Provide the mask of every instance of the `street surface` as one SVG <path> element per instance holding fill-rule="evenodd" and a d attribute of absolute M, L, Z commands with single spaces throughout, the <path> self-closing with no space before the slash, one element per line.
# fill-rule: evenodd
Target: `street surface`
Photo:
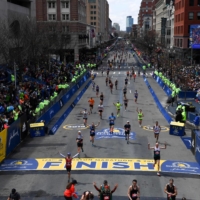
<path fill-rule="evenodd" d="M 166 129 L 160 133 L 160 138 L 159 140 L 161 147 L 166 141 L 167 145 L 167 150 L 161 150 L 161 160 L 165 160 L 195 162 L 195 159 L 190 150 L 186 148 L 180 137 L 170 136 L 168 132 L 169 125 L 157 108 L 151 95 L 142 77 L 136 77 L 136 83 L 129 79 L 127 94 L 129 100 L 127 112 L 123 106 L 115 123 L 116 130 L 123 128 L 128 119 L 132 127 L 133 140 L 130 140 L 130 144 L 127 144 L 124 138 L 120 139 L 112 138 L 95 140 L 95 145 L 93 148 L 89 140 L 89 129 L 80 128 L 84 137 L 84 151 L 81 155 L 80 161 L 83 158 L 88 160 L 98 158 L 115 158 L 115 162 L 119 159 L 144 159 L 153 161 L 153 151 L 146 148 L 149 142 L 152 147 L 155 143 L 155 139 L 152 131 L 148 130 L 148 125 L 154 126 L 156 120 Z M 95 82 L 100 88 L 100 92 L 104 93 L 105 97 L 103 105 L 104 105 L 103 119 L 100 120 L 97 108 L 99 104 L 99 98 L 96 98 L 96 94 L 90 86 L 77 105 L 66 119 L 55 135 L 51 135 L 41 138 L 29 139 L 12 154 L 8 159 L 13 159 L 22 160 L 30 158 L 56 158 L 60 159 L 59 151 L 65 155 L 69 152 L 74 156 L 77 152 L 76 137 L 78 128 L 75 127 L 83 124 L 81 112 L 85 108 L 89 109 L 88 102 L 89 98 L 93 96 L 95 103 L 93 112 L 88 118 L 88 124 L 94 123 L 97 124 L 99 120 L 100 124 L 96 131 L 103 132 L 103 129 L 109 128 L 108 119 L 112 111 L 116 117 L 116 110 L 114 105 L 118 100 L 123 104 L 123 92 L 125 73 L 130 67 L 139 65 L 138 61 L 134 56 L 128 60 L 129 66 L 124 66 L 121 70 L 115 69 L 110 73 L 113 82 L 118 78 L 118 90 L 113 89 L 113 94 L 111 94 L 109 88 L 105 84 L 105 71 L 103 77 L 99 70 Z M 174 178 L 174 182 L 178 189 L 178 194 L 177 199 L 184 197 L 191 200 L 199 200 L 200 192 L 199 193 L 200 183 L 199 176 L 190 174 L 168 173 L 161 172 L 161 177 L 157 176 L 155 171 L 145 169 L 138 171 L 130 171 L 125 168 L 121 170 L 99 170 L 100 167 L 96 167 L 97 170 L 76 170 L 72 171 L 72 178 L 78 181 L 76 188 L 80 196 L 84 191 L 89 190 L 95 194 L 97 199 L 98 192 L 93 187 L 92 183 L 95 182 L 100 186 L 107 179 L 112 189 L 117 182 L 119 186 L 114 194 L 113 200 L 117 200 L 128 199 L 127 194 L 128 187 L 131 185 L 133 179 L 137 179 L 141 190 L 141 200 L 159 200 L 166 199 L 166 195 L 164 192 L 164 188 L 170 178 Z M 67 184 L 67 175 L 65 170 L 40 170 L 32 171 L 0 172 L 0 200 L 6 199 L 12 188 L 16 188 L 23 198 L 27 200 L 39 199 L 43 200 L 48 199 L 63 199 L 63 193 Z M 146 130 L 138 126 L 136 107 L 143 110 L 144 115 L 143 126 L 147 126 Z M 134 103 L 134 93 L 136 89 L 139 93 L 138 104 Z M 149 75 L 150 84 L 156 84 L 150 76 L 151 70 L 146 73 Z M 77 162 L 78 158 L 74 161 Z"/>

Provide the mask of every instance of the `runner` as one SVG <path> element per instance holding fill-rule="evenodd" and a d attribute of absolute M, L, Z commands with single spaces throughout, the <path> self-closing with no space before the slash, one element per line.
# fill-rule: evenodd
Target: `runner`
<path fill-rule="evenodd" d="M 95 128 L 99 126 L 100 122 L 97 122 L 99 123 L 95 125 L 93 122 L 92 125 L 86 125 L 89 126 L 90 130 L 90 142 L 92 142 L 92 146 L 95 146 L 93 145 L 94 141 L 95 133 Z"/>
<path fill-rule="evenodd" d="M 126 77 L 125 80 L 125 86 L 127 86 L 128 82 L 128 77 Z"/>
<path fill-rule="evenodd" d="M 126 97 L 127 91 L 127 87 L 125 86 L 124 87 L 123 92 L 125 99 Z"/>
<path fill-rule="evenodd" d="M 167 145 L 166 147 L 166 142 L 164 147 L 159 147 L 159 145 L 157 142 L 154 147 L 150 147 L 150 144 L 148 144 L 148 148 L 149 150 L 153 149 L 154 151 L 154 165 L 153 165 L 155 169 L 155 165 L 157 164 L 158 168 L 157 175 L 160 176 L 160 172 L 159 174 L 160 170 L 160 149 L 166 149 Z"/>
<path fill-rule="evenodd" d="M 110 87 L 110 90 L 112 95 L 113 85 L 112 81 L 110 81 L 110 85 L 109 83 Z"/>
<path fill-rule="evenodd" d="M 161 129 L 160 124 L 159 126 L 158 122 L 157 120 L 155 126 L 153 126 L 154 136 L 156 138 L 156 142 L 158 142 L 159 136 Z"/>
<path fill-rule="evenodd" d="M 129 76 L 129 71 L 127 71 L 127 79 Z"/>
<path fill-rule="evenodd" d="M 130 76 L 129 74 L 130 79 L 130 81 L 133 75 L 131 71 L 129 72 Z"/>
<path fill-rule="evenodd" d="M 104 98 L 103 92 L 101 92 L 100 97 L 100 102 L 104 103 L 103 102 Z"/>
<path fill-rule="evenodd" d="M 164 191 L 167 195 L 167 200 L 176 200 L 177 193 L 177 189 L 174 184 L 174 180 L 172 179 L 170 179 L 168 184 L 166 184 Z"/>
<path fill-rule="evenodd" d="M 112 195 L 116 190 L 118 186 L 118 184 L 116 184 L 113 190 L 111 190 L 109 185 L 108 184 L 107 180 L 105 180 L 103 184 L 103 185 L 100 186 L 100 188 L 97 187 L 95 181 L 93 184 L 95 188 L 99 193 L 99 196 L 100 200 L 112 200 Z"/>
<path fill-rule="evenodd" d="M 131 127 L 130 123 L 128 120 L 127 122 L 124 126 L 125 134 L 125 140 L 127 140 L 127 144 L 129 144 L 129 138 Z"/>
<path fill-rule="evenodd" d="M 102 115 L 104 108 L 103 104 L 102 103 L 101 101 L 98 107 L 98 110 L 100 118 L 101 119 L 102 119 Z"/>
<path fill-rule="evenodd" d="M 140 189 L 138 185 L 137 187 L 137 180 L 133 180 L 132 183 L 132 184 L 128 189 L 128 193 L 127 193 L 129 200 L 139 200 L 140 196 Z"/>
<path fill-rule="evenodd" d="M 82 152 L 84 152 L 83 147 L 83 138 L 81 134 L 81 131 L 78 131 L 78 135 L 76 139 L 77 145 L 78 155 L 79 153 L 78 157 L 80 158 L 80 150 L 81 148 Z"/>
<path fill-rule="evenodd" d="M 123 107 L 123 104 L 119 103 L 119 101 L 116 102 L 118 103 L 112 103 L 116 106 L 117 112 L 117 117 L 119 117 L 120 109 L 122 105 Z"/>
<path fill-rule="evenodd" d="M 93 80 L 92 85 L 93 92 L 95 89 L 95 82 Z"/>
<path fill-rule="evenodd" d="M 134 94 L 135 98 L 135 103 L 137 103 L 138 95 L 137 89 Z"/>
<path fill-rule="evenodd" d="M 90 112 L 91 114 L 92 112 L 92 110 L 95 102 L 93 98 L 92 97 L 87 101 L 89 102 Z"/>
<path fill-rule="evenodd" d="M 125 96 L 124 98 L 124 102 L 125 112 L 127 110 L 128 102 L 128 100 Z"/>
<path fill-rule="evenodd" d="M 83 122 L 86 127 L 87 121 L 87 117 L 88 119 L 87 115 L 91 114 L 86 110 L 88 109 L 85 109 L 79 113 L 83 114 Z"/>
<path fill-rule="evenodd" d="M 117 91 L 118 82 L 117 78 L 115 81 L 115 87 Z"/>
<path fill-rule="evenodd" d="M 110 78 L 106 77 L 105 81 L 106 83 L 106 87 L 108 84 L 108 79 Z"/>
<path fill-rule="evenodd" d="M 71 153 L 68 153 L 67 156 L 64 155 L 59 152 L 60 155 L 65 158 L 66 164 L 65 166 L 68 174 L 68 182 L 70 182 L 70 178 L 71 172 L 72 162 L 73 158 L 74 158 L 79 155 L 79 153 L 75 154 L 72 158 L 71 155 Z"/>
<path fill-rule="evenodd" d="M 99 86 L 97 84 L 96 89 L 96 95 L 98 98 L 99 92 Z"/>
<path fill-rule="evenodd" d="M 76 198 L 77 200 L 78 198 L 78 196 L 75 190 L 75 186 L 77 183 L 77 181 L 75 180 L 71 180 L 73 181 L 69 183 L 66 187 L 65 191 L 64 192 L 64 196 L 65 200 L 72 200 L 73 198 L 72 197 Z"/>
<path fill-rule="evenodd" d="M 112 112 L 110 117 L 109 115 L 109 119 L 108 117 L 109 120 L 110 132 L 112 135 L 114 130 L 114 125 L 116 118 Z"/>
<path fill-rule="evenodd" d="M 107 76 L 109 76 L 110 68 L 108 66 L 107 71 Z"/>
<path fill-rule="evenodd" d="M 136 73 L 133 72 L 133 77 L 135 83 L 136 76 Z"/>
<path fill-rule="evenodd" d="M 142 127 L 142 122 L 144 115 L 142 111 L 142 110 L 141 108 L 138 112 L 138 107 L 136 110 L 138 114 L 138 118 L 139 126 Z"/>
<path fill-rule="evenodd" d="M 103 76 L 104 70 L 103 65 L 101 69 L 102 76 Z"/>

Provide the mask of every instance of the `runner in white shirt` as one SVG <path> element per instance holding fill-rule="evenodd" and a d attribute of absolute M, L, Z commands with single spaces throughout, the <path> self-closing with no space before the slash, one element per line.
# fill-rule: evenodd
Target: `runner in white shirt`
<path fill-rule="evenodd" d="M 98 108 L 100 119 L 102 119 L 102 115 L 104 107 L 101 101 L 98 107 Z"/>
<path fill-rule="evenodd" d="M 88 109 L 85 109 L 79 113 L 83 114 L 83 122 L 85 126 L 87 125 L 87 121 L 88 115 L 91 113 L 86 110 Z"/>
<path fill-rule="evenodd" d="M 155 126 L 153 126 L 154 136 L 156 138 L 156 142 L 158 142 L 159 136 L 161 129 L 160 124 L 159 126 L 158 122 L 157 120 Z"/>

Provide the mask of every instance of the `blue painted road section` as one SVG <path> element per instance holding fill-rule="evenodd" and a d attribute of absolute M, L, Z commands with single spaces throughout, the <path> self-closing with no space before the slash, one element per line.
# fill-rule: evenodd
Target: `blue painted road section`
<path fill-rule="evenodd" d="M 81 98 L 82 96 L 85 92 L 91 83 L 91 79 L 84 88 L 79 94 L 71 105 L 72 106 L 69 106 L 67 110 L 63 113 L 54 125 L 49 132 L 49 134 L 54 135 L 60 126 L 64 121 L 76 105 Z"/>
<path fill-rule="evenodd" d="M 191 149 L 191 137 L 181 137 L 181 138 L 187 149 Z"/>
<path fill-rule="evenodd" d="M 172 119 L 165 109 L 161 104 L 157 96 L 154 91 L 151 87 L 145 76 L 143 76 L 144 81 L 146 84 L 155 102 L 158 107 L 158 108 L 162 114 L 169 124 L 172 122 L 170 121 L 174 121 Z"/>
<path fill-rule="evenodd" d="M 108 127 L 107 129 L 103 129 L 97 132 L 96 133 L 95 139 L 98 139 L 96 140 L 101 139 L 123 139 L 124 141 L 125 137 L 125 133 L 124 129 L 120 128 L 115 128 L 112 135 L 111 133 L 110 135 L 110 131 Z M 136 138 L 136 133 L 132 132 L 131 132 L 129 136 L 130 141 L 131 140 L 135 140 Z"/>

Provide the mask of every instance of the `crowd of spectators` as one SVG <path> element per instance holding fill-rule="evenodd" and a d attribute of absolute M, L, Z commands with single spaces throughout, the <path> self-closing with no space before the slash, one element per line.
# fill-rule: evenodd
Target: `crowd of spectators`
<path fill-rule="evenodd" d="M 82 63 L 80 64 L 77 63 L 73 65 L 71 64 L 65 65 L 60 63 L 54 62 L 51 67 L 51 70 L 47 70 L 46 67 L 38 66 L 24 67 L 22 76 L 25 77 L 22 81 L 18 82 L 16 88 L 14 82 L 10 81 L 9 83 L 8 78 L 9 74 L 6 70 L 0 71 L 0 79 L 1 83 L 0 90 L 0 132 L 4 129 L 9 127 L 12 123 L 25 113 L 26 113 L 27 119 L 28 120 L 32 118 L 36 115 L 36 111 L 35 111 L 38 106 L 40 102 L 46 99 L 48 101 L 52 95 L 56 92 L 58 94 L 63 89 L 58 87 L 58 85 L 69 84 L 73 78 L 74 74 L 80 74 L 83 67 L 87 67 L 87 65 Z"/>

